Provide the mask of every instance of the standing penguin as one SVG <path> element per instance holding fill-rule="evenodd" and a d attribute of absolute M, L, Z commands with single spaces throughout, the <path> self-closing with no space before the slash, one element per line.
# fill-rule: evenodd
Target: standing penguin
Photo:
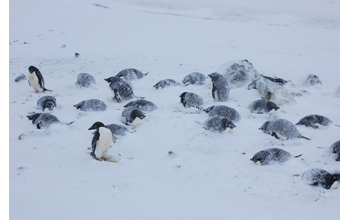
<path fill-rule="evenodd" d="M 44 79 L 38 68 L 34 67 L 35 66 L 31 66 L 27 69 L 29 70 L 28 77 L 28 81 L 29 85 L 33 87 L 33 89 L 37 92 L 52 91 L 45 88 Z"/>
<path fill-rule="evenodd" d="M 214 99 L 214 101 L 227 101 L 229 98 L 230 88 L 227 80 L 225 77 L 218 73 L 215 72 L 208 75 L 211 79 L 212 83 L 212 96 Z"/>
<path fill-rule="evenodd" d="M 100 161 L 105 161 L 109 158 L 105 157 L 105 156 L 110 146 L 112 140 L 114 144 L 116 141 L 115 137 L 113 136 L 111 130 L 107 128 L 106 127 L 102 122 L 96 122 L 87 130 L 92 130 L 97 129 L 97 130 L 94 134 L 91 145 L 92 145 L 92 150 L 91 155 L 96 159 Z"/>

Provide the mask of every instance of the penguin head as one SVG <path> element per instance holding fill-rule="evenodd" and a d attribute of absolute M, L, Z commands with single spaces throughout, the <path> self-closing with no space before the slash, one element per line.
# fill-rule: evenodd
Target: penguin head
<path fill-rule="evenodd" d="M 336 182 L 340 182 L 340 175 L 339 173 L 333 174 L 329 174 L 328 172 L 328 175 L 324 175 L 324 182 L 321 182 L 321 184 L 325 189 L 336 188 L 337 188 L 337 183 L 335 187 L 334 188 L 334 183 Z"/>
<path fill-rule="evenodd" d="M 213 73 L 212 73 L 208 75 L 211 79 L 213 81 L 214 81 L 220 77 L 221 75 L 219 73 L 215 72 Z"/>
<path fill-rule="evenodd" d="M 56 107 L 56 103 L 52 100 L 49 100 L 45 101 L 43 105 L 44 109 L 44 111 L 52 112 L 55 108 Z"/>
<path fill-rule="evenodd" d="M 36 114 L 28 115 L 27 117 L 31 122 L 32 120 L 33 125 L 36 120 L 41 114 L 42 113 L 34 113 Z"/>
<path fill-rule="evenodd" d="M 210 106 L 212 107 L 209 107 L 205 109 L 202 110 L 207 113 L 208 113 L 212 111 L 215 106 Z"/>
<path fill-rule="evenodd" d="M 183 92 L 179 97 L 181 98 L 181 102 L 184 106 L 185 108 L 186 106 L 186 102 L 185 97 L 188 92 Z"/>
<path fill-rule="evenodd" d="M 269 110 L 272 110 L 273 109 L 277 111 L 279 108 L 275 103 L 271 102 L 267 102 L 267 104 L 266 105 Z"/>
<path fill-rule="evenodd" d="M 98 129 L 101 127 L 105 127 L 105 125 L 101 122 L 96 122 L 87 130 L 91 130 Z"/>
<path fill-rule="evenodd" d="M 128 103 L 124 106 L 122 107 L 127 107 L 134 106 L 135 102 L 133 101 L 132 101 Z"/>
<path fill-rule="evenodd" d="M 142 111 L 138 109 L 134 109 L 130 114 L 130 117 L 133 119 L 137 118 L 141 119 L 141 120 L 145 118 L 146 116 Z"/>
<path fill-rule="evenodd" d="M 265 132 L 267 127 L 270 122 L 271 121 L 267 121 L 258 129 L 264 131 Z"/>
<path fill-rule="evenodd" d="M 182 83 L 186 85 L 193 84 L 195 81 L 191 75 L 187 75 L 187 77 L 186 75 L 182 81 Z"/>
<path fill-rule="evenodd" d="M 73 105 L 76 109 L 80 110 L 82 107 L 82 106 L 86 105 L 86 101 L 83 101 L 77 104 Z"/>
<path fill-rule="evenodd" d="M 257 80 L 254 80 L 253 82 L 248 85 L 248 90 L 255 89 L 257 89 L 256 85 L 257 87 Z"/>
<path fill-rule="evenodd" d="M 257 152 L 250 160 L 254 162 L 257 165 L 261 165 L 266 163 L 261 163 L 264 162 L 267 155 L 266 151 L 264 150 Z"/>
<path fill-rule="evenodd" d="M 32 66 L 31 65 L 28 69 L 30 73 L 32 73 L 36 71 L 38 71 L 38 69 L 36 67 Z"/>
<path fill-rule="evenodd" d="M 226 118 L 222 118 L 222 122 L 226 128 L 230 128 L 231 130 L 236 127 L 232 121 Z"/>
<path fill-rule="evenodd" d="M 261 157 L 260 156 L 256 154 L 257 155 L 255 155 L 249 160 L 253 161 L 256 165 L 261 165 Z"/>
<path fill-rule="evenodd" d="M 110 77 L 103 80 L 107 81 L 109 83 L 114 82 L 112 81 L 116 80 L 116 77 L 114 76 L 112 77 Z"/>

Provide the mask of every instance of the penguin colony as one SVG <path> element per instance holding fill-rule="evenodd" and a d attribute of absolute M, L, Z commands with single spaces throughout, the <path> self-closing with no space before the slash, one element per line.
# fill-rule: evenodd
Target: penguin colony
<path fill-rule="evenodd" d="M 99 121 L 94 122 L 87 130 L 95 130 L 91 142 L 91 156 L 98 161 L 105 161 L 118 162 L 109 159 L 107 155 L 112 142 L 116 144 L 116 138 L 126 135 L 126 131 L 132 134 L 136 131 L 135 127 L 144 123 L 147 111 L 153 111 L 158 109 L 154 103 L 145 99 L 134 95 L 134 89 L 130 81 L 135 80 L 141 80 L 149 74 L 133 68 L 121 70 L 118 74 L 102 80 L 106 81 L 113 95 L 112 99 L 119 103 L 128 101 L 123 110 L 121 120 L 126 126 L 115 124 L 105 124 Z M 240 122 L 241 116 L 234 108 L 222 104 L 230 103 L 230 84 L 238 83 L 231 80 L 236 78 L 241 82 L 248 77 L 234 77 L 237 73 L 230 73 L 226 76 L 216 72 L 205 75 L 198 72 L 194 72 L 185 76 L 181 82 L 171 79 L 162 79 L 153 86 L 157 90 L 167 88 L 171 86 L 187 86 L 191 85 L 204 88 L 206 79 L 211 79 L 211 93 L 212 99 L 221 105 L 206 106 L 202 97 L 194 93 L 185 91 L 179 95 L 179 102 L 186 108 L 196 108 L 210 116 L 204 123 L 198 122 L 206 131 L 224 134 L 240 128 L 233 123 Z M 297 130 L 297 126 L 307 126 L 315 129 L 333 124 L 331 120 L 324 116 L 318 115 L 310 115 L 302 118 L 296 124 L 284 119 L 273 119 L 262 124 L 259 130 L 281 141 L 298 138 L 307 139 L 301 141 L 313 141 L 304 136 Z M 41 113 L 30 113 L 27 117 L 37 129 L 44 129 L 55 123 L 62 123 L 58 118 L 51 114 L 57 109 L 56 97 L 46 95 L 37 100 L 37 109 L 40 109 Z M 300 158 L 302 154 L 295 156 L 280 148 L 269 148 L 258 152 L 249 159 L 259 166 L 285 163 L 292 158 Z M 326 189 L 336 188 L 340 180 L 340 173 L 332 174 L 322 169 L 315 168 L 304 171 L 301 177 L 311 185 L 319 185 Z M 273 102 L 266 99 L 252 101 L 246 108 L 253 114 L 272 114 L 281 108 Z M 43 76 L 39 69 L 31 65 L 28 69 L 28 83 L 36 93 L 51 92 L 52 90 L 46 89 Z M 103 111 L 108 107 L 104 102 L 94 99 L 89 99 L 72 106 L 82 111 Z M 88 88 L 96 83 L 96 78 L 87 73 L 80 73 L 77 77 L 76 86 L 80 88 Z M 336 161 L 340 161 L 340 141 L 336 141 L 328 148 L 329 156 Z M 263 78 L 282 86 L 292 81 L 279 78 L 273 78 L 259 74 Z M 304 84 L 310 85 L 322 84 L 317 75 L 310 75 Z M 252 64 L 246 60 L 242 60 L 247 63 L 253 68 Z M 239 74 L 245 69 L 243 65 Z M 70 126 L 74 121 L 65 124 Z M 16 78 L 16 82 L 21 81 Z M 257 80 L 255 77 L 252 81 Z"/>

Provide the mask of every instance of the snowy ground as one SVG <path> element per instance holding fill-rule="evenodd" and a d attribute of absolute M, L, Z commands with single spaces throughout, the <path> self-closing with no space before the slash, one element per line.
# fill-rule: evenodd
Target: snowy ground
<path fill-rule="evenodd" d="M 275 118 L 283 118 L 295 123 L 304 116 L 311 114 L 322 114 L 340 126 L 340 99 L 337 93 L 340 83 L 340 26 L 338 1 L 294 1 L 222 0 L 202 3 L 202 1 L 118 0 L 71 1 L 11 0 L 9 14 L 10 21 L 9 36 L 9 213 L 11 219 L 239 219 L 340 219 L 340 188 L 327 191 L 321 187 L 311 187 L 293 174 L 301 174 L 309 168 L 322 168 L 332 172 L 340 170 L 340 163 L 332 160 L 325 149 L 340 138 L 340 127 L 332 126 L 317 130 L 298 126 L 300 133 L 312 140 L 303 139 L 280 141 L 258 130 L 265 121 Z M 246 107 L 260 97 L 256 90 L 249 90 L 245 87 L 231 89 L 229 102 L 216 103 L 211 96 L 210 78 L 204 86 L 173 87 L 157 90 L 152 86 L 161 80 L 169 78 L 180 81 L 189 73 L 196 71 L 207 75 L 216 71 L 227 61 L 249 59 L 259 73 L 291 80 L 296 86 L 286 86 L 289 92 L 307 91 L 302 97 L 295 97 L 295 102 L 283 105 L 273 116 L 252 114 Z M 137 127 L 135 133 L 129 133 L 112 144 L 107 154 L 121 158 L 120 163 L 98 162 L 89 155 L 92 136 L 88 128 L 96 121 L 121 124 L 121 113 L 125 104 L 113 102 L 111 93 L 104 79 L 114 75 L 124 68 L 134 68 L 150 73 L 143 79 L 132 81 L 135 95 L 144 97 L 158 106 L 158 111 L 147 112 L 145 123 Z M 230 134 L 218 134 L 204 130 L 195 121 L 204 122 L 208 117 L 205 113 L 191 114 L 195 109 L 184 109 L 178 96 L 184 91 L 196 93 L 204 98 L 205 107 L 222 104 L 235 108 L 243 117 Z M 71 126 L 53 125 L 47 129 L 37 130 L 26 117 L 31 112 L 40 112 L 36 107 L 37 100 L 44 95 L 56 96 L 58 108 L 53 114 L 63 122 L 75 121 Z M 303 154 L 300 158 L 268 166 L 258 166 L 249 160 L 257 151 L 278 146 L 294 155 Z M 26 75 L 30 65 L 38 67 L 43 75 L 47 87 L 53 92 L 35 93 L 26 80 L 17 83 L 13 80 L 22 73 Z M 107 104 L 106 112 L 80 112 L 72 106 L 85 99 L 100 99 Z M 80 89 L 75 86 L 76 76 L 83 72 L 89 73 L 97 79 L 94 88 Z M 323 86 L 304 87 L 301 81 L 310 73 L 319 75 Z M 168 151 L 174 151 L 175 157 L 169 157 Z M 77 59 L 75 53 L 81 54 Z"/>

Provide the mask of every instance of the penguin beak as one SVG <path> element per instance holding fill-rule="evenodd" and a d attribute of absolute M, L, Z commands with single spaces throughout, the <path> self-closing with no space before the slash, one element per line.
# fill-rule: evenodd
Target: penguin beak
<path fill-rule="evenodd" d="M 91 127 L 87 130 L 95 130 L 93 129 L 95 128 Z"/>

